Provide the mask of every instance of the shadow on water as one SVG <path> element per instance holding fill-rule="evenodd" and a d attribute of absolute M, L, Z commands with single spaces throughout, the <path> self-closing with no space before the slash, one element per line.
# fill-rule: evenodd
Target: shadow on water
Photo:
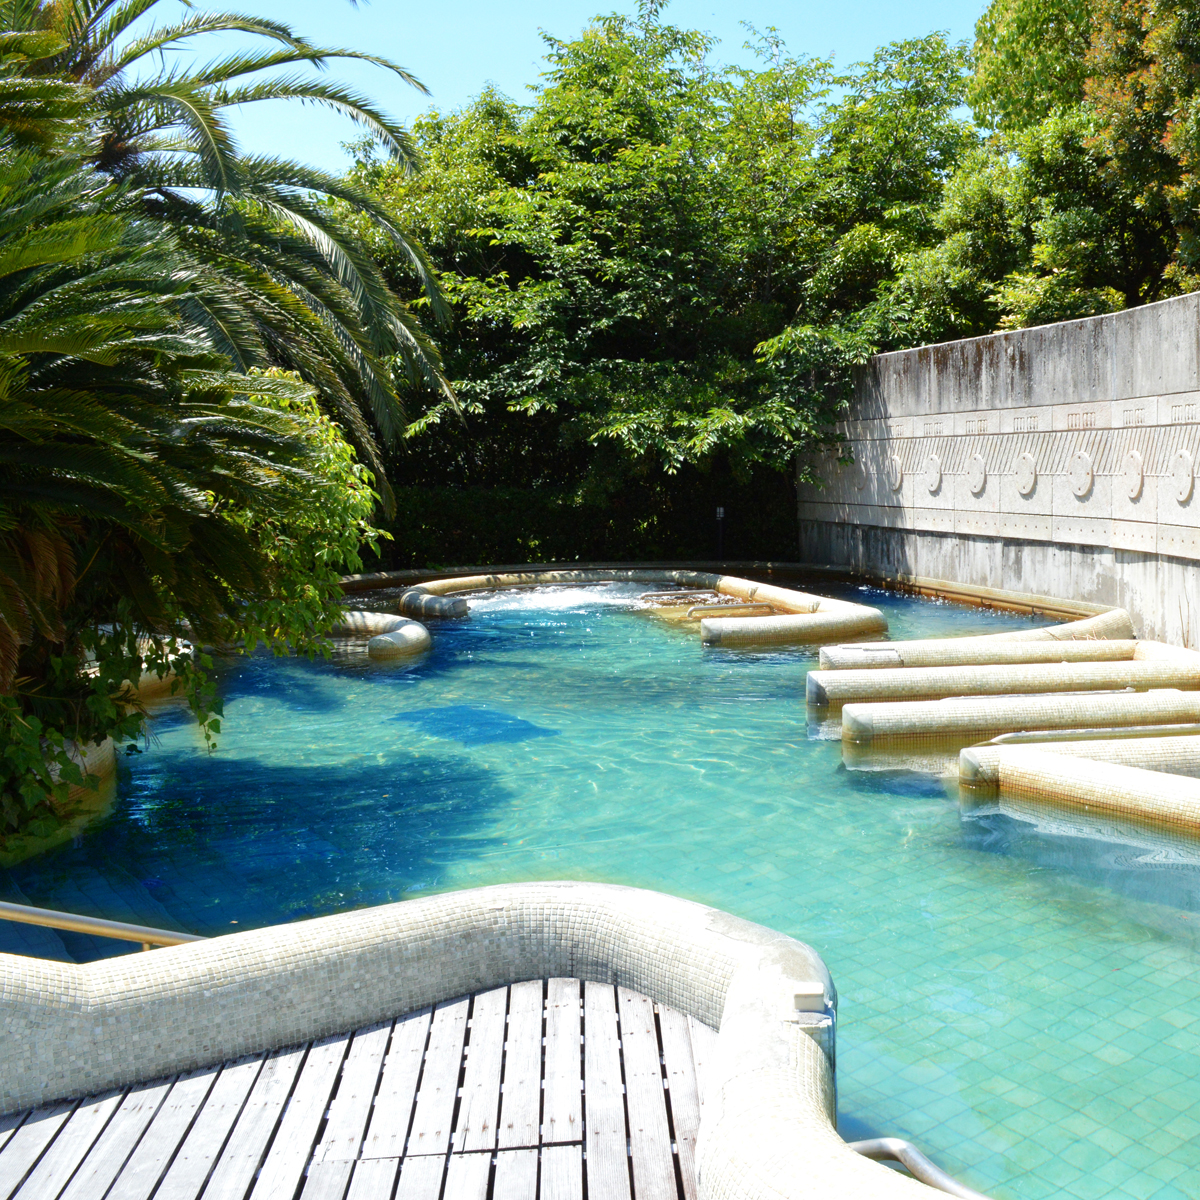
<path fill-rule="evenodd" d="M 865 771 L 848 769 L 844 763 L 839 763 L 834 771 L 843 784 L 848 784 L 856 793 L 890 798 L 931 799 L 946 802 L 946 792 L 939 777 L 924 773 L 905 769 Z"/>
<path fill-rule="evenodd" d="M 285 767 L 211 757 L 199 772 L 194 754 L 158 753 L 153 775 L 123 780 L 124 797 L 114 816 L 72 845 L 9 869 L 10 886 L 34 905 L 211 935 L 398 900 L 437 887 L 445 870 L 466 855 L 486 854 L 494 839 L 480 831 L 494 812 L 513 803 L 513 794 L 465 756 L 427 754 L 394 762 Z M 75 938 L 67 947 L 77 959 L 123 952 L 128 946 Z"/>
<path fill-rule="evenodd" d="M 560 731 L 539 726 L 529 721 L 498 710 L 479 708 L 466 705 L 450 705 L 412 710 L 395 715 L 390 720 L 414 725 L 425 734 L 442 739 L 457 741 L 466 746 L 497 743 L 514 743 L 533 739 L 558 736 Z"/>
<path fill-rule="evenodd" d="M 1034 823 L 1016 819 L 1002 812 L 972 814 L 962 820 L 963 846 L 977 852 L 1003 856 L 1023 862 L 1030 870 L 1051 872 L 1065 882 L 1107 888 L 1133 900 L 1187 912 L 1200 912 L 1200 847 L 1194 850 L 1123 842 L 1090 835 L 1087 827 L 1079 820 L 1077 834 L 1042 830 Z"/>

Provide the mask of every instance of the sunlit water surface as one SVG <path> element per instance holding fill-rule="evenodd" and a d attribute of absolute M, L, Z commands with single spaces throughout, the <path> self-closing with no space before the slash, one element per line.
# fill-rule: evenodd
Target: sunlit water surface
<path fill-rule="evenodd" d="M 223 669 L 225 720 L 218 751 L 207 755 L 190 720 L 175 710 L 157 716 L 151 745 L 124 761 L 118 811 L 77 843 L 0 876 L 13 899 L 213 934 L 459 888 L 530 879 L 584 879 L 644 886 L 703 901 L 806 940 L 822 953 L 840 989 L 839 1086 L 843 1134 L 907 1136 L 950 1172 L 1000 1198 L 1200 1196 L 1200 961 L 1196 947 L 1200 870 L 1185 858 L 1046 833 L 998 817 L 964 820 L 938 781 L 923 775 L 845 771 L 837 743 L 807 737 L 803 677 L 815 660 L 801 652 L 743 653 L 702 648 L 697 635 L 634 610 L 639 587 L 611 586 L 504 593 L 475 599 L 469 621 L 434 624 L 435 650 L 415 666 L 376 667 L 358 645 L 318 663 L 253 658 Z M 894 637 L 966 634 L 1019 627 L 1021 619 L 857 589 L 842 594 L 885 608 Z M 113 951 L 113 944 L 65 934 L 61 943 L 79 960 Z"/>

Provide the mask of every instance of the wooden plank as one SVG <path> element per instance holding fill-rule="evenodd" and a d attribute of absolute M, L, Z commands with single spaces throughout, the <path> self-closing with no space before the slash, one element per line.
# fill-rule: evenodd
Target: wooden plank
<path fill-rule="evenodd" d="M 404 1153 L 416 1093 L 431 1023 L 431 1009 L 426 1009 L 396 1020 L 391 1042 L 361 1155 L 362 1159 L 400 1159 Z"/>
<path fill-rule="evenodd" d="M 454 1137 L 454 1153 L 490 1150 L 496 1146 L 498 1116 L 508 994 L 506 987 L 474 995 L 461 1099 Z"/>
<path fill-rule="evenodd" d="M 352 1033 L 333 1035 L 312 1044 L 251 1194 L 251 1200 L 292 1200 L 313 1152 L 321 1122 L 330 1106 L 330 1099 L 351 1042 Z"/>
<path fill-rule="evenodd" d="M 388 1200 L 392 1195 L 400 1163 L 399 1158 L 363 1158 L 354 1165 L 354 1171 L 346 1200 Z"/>
<path fill-rule="evenodd" d="M 589 1200 L 630 1200 L 627 1129 L 614 987 L 588 982 L 584 988 L 584 1119 L 587 1177 Z"/>
<path fill-rule="evenodd" d="M 434 1013 L 407 1151 L 408 1155 L 442 1155 L 449 1149 L 452 1121 L 464 1048 L 469 997 L 437 1005 Z"/>
<path fill-rule="evenodd" d="M 18 1200 L 54 1200 L 65 1187 L 83 1161 L 119 1106 L 125 1090 L 119 1089 L 81 1100 L 54 1141 L 16 1193 Z"/>
<path fill-rule="evenodd" d="M 351 1159 L 332 1159 L 323 1161 L 313 1161 L 305 1177 L 301 1200 L 344 1200 L 354 1163 Z"/>
<path fill-rule="evenodd" d="M 357 1159 L 370 1115 L 392 1028 L 391 1021 L 383 1024 L 355 1031 L 348 1055 L 343 1066 L 336 1095 L 330 1107 L 329 1118 L 313 1158 L 314 1164 L 329 1161 L 353 1161 Z"/>
<path fill-rule="evenodd" d="M 439 1200 L 446 1161 L 444 1157 L 432 1155 L 421 1155 L 407 1158 L 403 1161 L 394 1200 Z"/>
<path fill-rule="evenodd" d="M 548 1144 L 580 1141 L 582 1137 L 582 1066 L 580 984 L 576 979 L 549 979 L 546 1020 L 544 1085 L 542 1127 L 542 1144 Z"/>
<path fill-rule="evenodd" d="M 303 1063 L 307 1047 L 272 1052 L 265 1061 L 241 1112 L 237 1115 L 227 1142 L 217 1161 L 204 1193 L 206 1200 L 243 1200 L 255 1177 Z"/>
<path fill-rule="evenodd" d="M 450 1157 L 442 1200 L 487 1200 L 492 1155 L 488 1151 L 483 1153 L 455 1154 Z M 536 1150 L 534 1150 L 535 1161 L 534 1168 L 536 1182 Z M 532 1193 L 528 1200 L 536 1200 Z M 497 1200 L 501 1199 L 497 1191 Z"/>
<path fill-rule="evenodd" d="M 147 1200 L 162 1177 L 155 1200 L 192 1200 L 199 1195 L 264 1065 L 265 1055 L 246 1056 L 220 1069 L 204 1070 L 180 1077 L 156 1116 L 107 1200 Z"/>
<path fill-rule="evenodd" d="M 687 1017 L 679 1011 L 659 1006 L 658 1014 L 672 1123 L 685 1200 L 697 1200 L 695 1149 L 700 1116 L 695 1066 Z"/>
<path fill-rule="evenodd" d="M 29 1110 L 0 1117 L 0 1151 L 29 1114 Z"/>
<path fill-rule="evenodd" d="M 677 1189 L 665 1098 L 660 1052 L 652 1002 L 646 997 L 618 986 L 617 993 L 630 1139 L 630 1150 L 634 1192 L 638 1200 L 677 1200 Z"/>
<path fill-rule="evenodd" d="M 498 1151 L 496 1158 L 496 1170 L 493 1188 L 493 1200 L 537 1200 L 538 1184 L 539 1152 L 537 1148 Z M 462 1200 L 474 1200 L 464 1196 Z"/>
<path fill-rule="evenodd" d="M 129 1159 L 147 1127 L 169 1094 L 174 1083 L 173 1078 L 156 1083 L 139 1086 L 128 1093 L 62 1195 L 61 1200 L 92 1200 L 105 1194 Z"/>
<path fill-rule="evenodd" d="M 697 1091 L 701 1115 L 703 1111 L 705 1092 L 705 1074 L 715 1055 L 718 1032 L 689 1014 L 688 1023 L 694 1061 Z"/>
<path fill-rule="evenodd" d="M 64 1125 L 75 1108 L 75 1101 L 33 1110 L 0 1151 L 0 1200 L 9 1200 Z"/>
<path fill-rule="evenodd" d="M 543 997 L 542 980 L 515 983 L 511 988 L 499 1128 L 499 1148 L 509 1148 L 539 1145 L 541 1094 Z"/>
<path fill-rule="evenodd" d="M 583 1169 L 582 1146 L 577 1144 L 549 1146 L 542 1149 L 540 1200 L 583 1200 Z"/>

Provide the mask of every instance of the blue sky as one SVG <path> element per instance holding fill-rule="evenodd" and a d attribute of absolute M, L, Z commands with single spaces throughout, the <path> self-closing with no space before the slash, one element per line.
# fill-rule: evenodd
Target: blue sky
<path fill-rule="evenodd" d="M 542 70 L 540 28 L 563 39 L 574 36 L 596 12 L 634 11 L 634 0 L 422 0 L 380 0 L 352 7 L 348 0 L 244 0 L 219 4 L 206 2 L 195 6 L 250 12 L 287 22 L 315 42 L 369 51 L 396 60 L 423 80 L 433 94 L 427 99 L 382 70 L 357 64 L 336 65 L 330 73 L 364 90 L 395 116 L 409 119 L 432 104 L 447 110 L 464 104 L 490 82 L 512 97 L 521 99 Z M 706 0 L 673 0 L 662 18 L 675 24 L 705 30 L 721 39 L 715 55 L 720 61 L 747 61 L 740 21 L 779 28 L 793 54 L 834 55 L 842 65 L 868 57 L 881 43 L 943 29 L 955 40 L 969 39 L 985 0 L 740 0 L 735 4 Z M 330 113 L 294 105 L 260 105 L 246 108 L 235 124 L 245 149 L 282 155 L 327 168 L 341 168 L 347 161 L 338 144 L 354 136 L 353 127 Z M 174 5 L 161 5 L 155 15 L 164 20 Z"/>

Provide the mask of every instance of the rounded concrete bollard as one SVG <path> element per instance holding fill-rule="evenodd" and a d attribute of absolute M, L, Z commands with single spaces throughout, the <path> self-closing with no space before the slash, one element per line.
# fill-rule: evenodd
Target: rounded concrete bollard
<path fill-rule="evenodd" d="M 373 659 L 389 659 L 414 655 L 430 649 L 432 642 L 430 635 L 425 626 L 416 621 L 403 618 L 396 618 L 403 623 L 384 633 L 371 637 L 368 643 L 368 655 Z"/>
<path fill-rule="evenodd" d="M 341 621 L 333 625 L 329 632 L 331 637 L 369 637 L 390 632 L 402 626 L 408 619 L 395 614 L 373 611 L 345 610 Z"/>

